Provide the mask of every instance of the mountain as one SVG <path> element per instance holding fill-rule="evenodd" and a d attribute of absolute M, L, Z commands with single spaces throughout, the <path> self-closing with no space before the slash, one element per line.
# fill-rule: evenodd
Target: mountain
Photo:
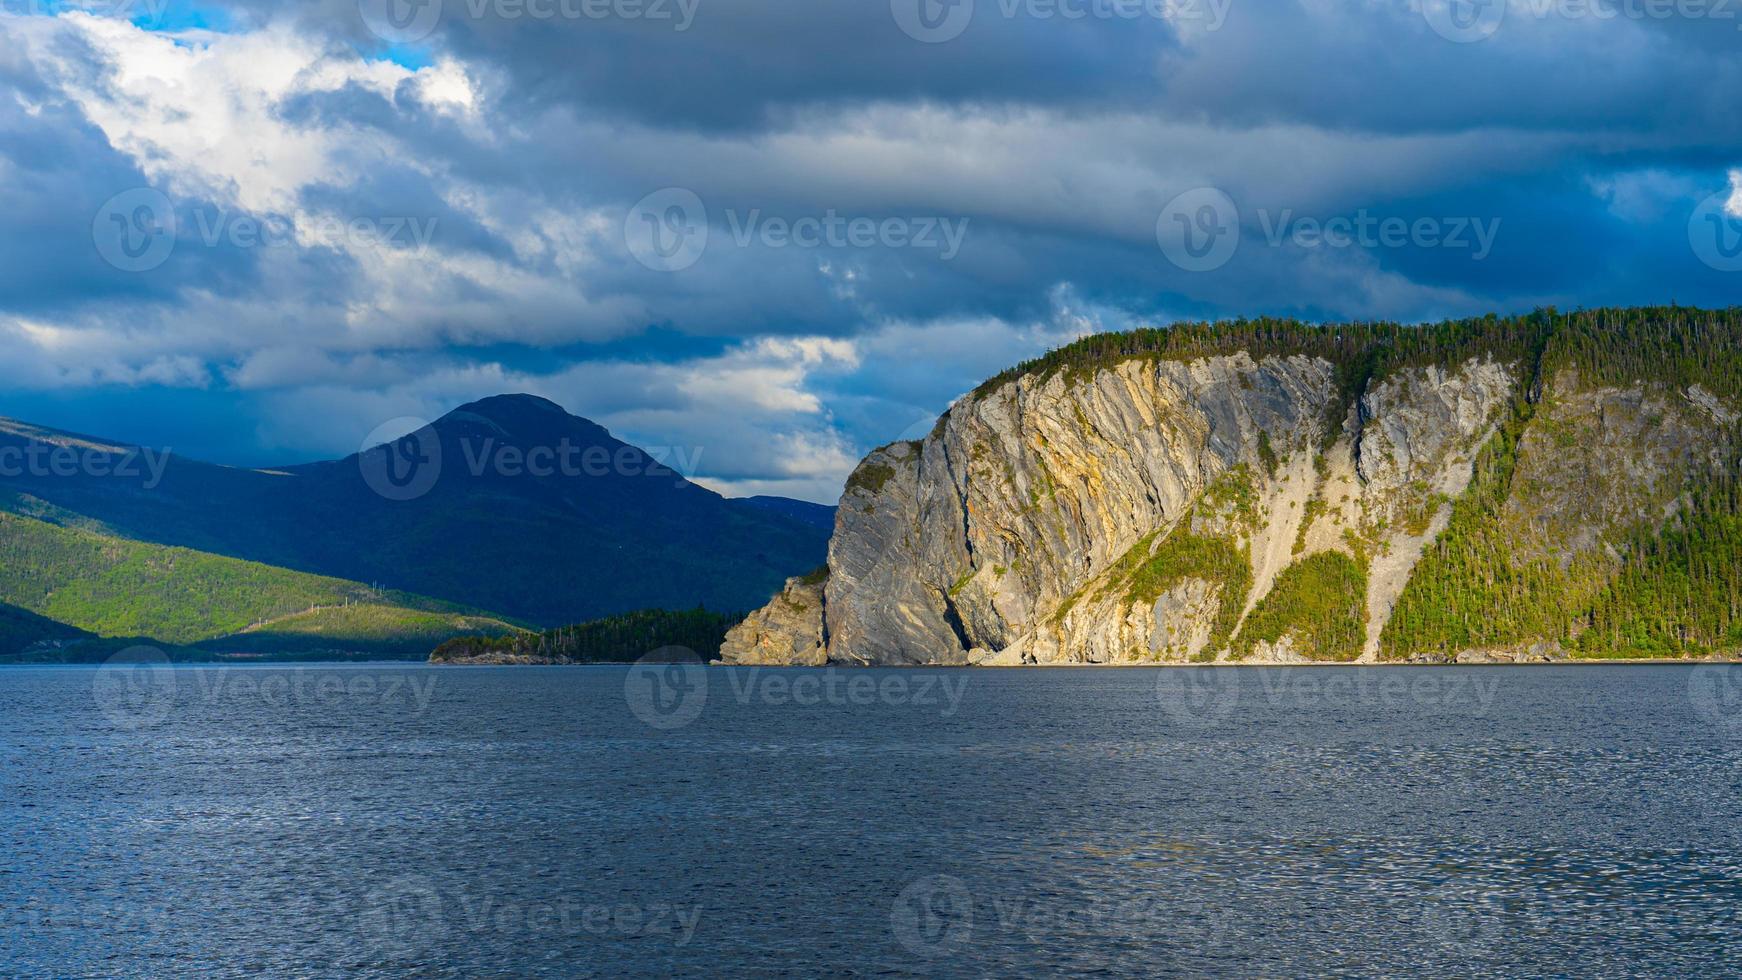
<path fill-rule="evenodd" d="M 786 577 L 823 561 L 827 534 L 812 506 L 795 502 L 730 500 L 688 481 L 644 451 L 541 398 L 509 394 L 465 405 L 415 433 L 343 460 L 256 470 L 223 467 L 16 422 L 0 422 L 0 459 L 38 458 L 34 465 L 0 467 L 0 509 L 62 527 L 247 561 L 422 596 L 548 627 L 646 607 L 744 609 L 761 602 Z M 55 457 L 78 463 L 54 467 Z"/>
<path fill-rule="evenodd" d="M 191 550 L 139 542 L 0 513 L 0 656 L 42 655 L 30 659 L 64 659 L 73 651 L 113 649 L 114 643 L 93 642 L 96 638 L 121 639 L 170 647 L 179 658 L 200 659 L 214 655 L 281 655 L 319 653 L 421 658 L 436 644 L 460 636 L 513 634 L 520 630 L 509 622 L 420 596 L 383 592 L 364 585 Z"/>
<path fill-rule="evenodd" d="M 83 631 L 12 605 L 0 603 L 0 658 L 13 656 L 43 644 L 55 644 L 79 640 L 90 636 Z"/>
<path fill-rule="evenodd" d="M 955 403 L 926 439 L 878 448 L 857 467 L 841 500 L 826 573 L 795 580 L 730 634 L 721 655 L 729 663 L 999 664 L 1174 661 L 1434 661 L 1710 655 L 1742 650 L 1742 309 L 1712 312 L 1670 307 L 1495 317 L 1422 326 L 1241 321 L 1096 336 L 1003 373 Z"/>
<path fill-rule="evenodd" d="M 772 496 L 754 496 L 740 499 L 740 503 L 784 516 L 820 530 L 826 535 L 832 531 L 835 515 L 835 507 L 811 502 Z"/>

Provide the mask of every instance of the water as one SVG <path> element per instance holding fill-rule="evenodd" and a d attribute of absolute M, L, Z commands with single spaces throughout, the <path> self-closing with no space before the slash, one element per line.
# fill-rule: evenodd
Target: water
<path fill-rule="evenodd" d="M 7 976 L 286 975 L 554 976 L 691 975 L 1346 974 L 1638 975 L 1728 971 L 1742 949 L 1742 669 L 1712 666 L 1218 670 L 832 671 L 659 668 L 445 668 L 366 666 L 0 669 L 0 973 Z"/>

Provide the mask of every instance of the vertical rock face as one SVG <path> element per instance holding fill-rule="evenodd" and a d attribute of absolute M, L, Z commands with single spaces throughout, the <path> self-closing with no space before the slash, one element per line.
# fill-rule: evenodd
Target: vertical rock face
<path fill-rule="evenodd" d="M 728 632 L 720 650 L 720 661 L 734 665 L 790 665 L 819 666 L 827 661 L 824 628 L 824 601 L 823 584 L 826 574 L 787 579 L 783 590 L 769 604 L 751 614 L 741 623 Z"/>
<path fill-rule="evenodd" d="M 870 454 L 848 482 L 831 544 L 827 615 L 830 659 L 852 662 L 958 664 L 981 661 L 1028 640 L 1046 616 L 1145 536 L 1182 518 L 1206 484 L 1240 462 L 1258 465 L 1260 440 L 1276 447 L 1306 444 L 1320 436 L 1335 389 L 1332 365 L 1303 357 L 1254 360 L 1243 353 L 1191 362 L 1131 361 L 1084 379 L 1026 376 L 956 407 L 923 442 L 895 444 Z M 1118 659 L 1107 647 L 1124 639 L 1088 639 L 1096 659 Z M 1042 658 L 1063 659 L 1055 649 Z"/>
<path fill-rule="evenodd" d="M 841 499 L 820 603 L 792 585 L 728 641 L 728 662 L 973 664 L 1348 660 L 1411 655 L 1416 632 L 1387 628 L 1411 582 L 1468 495 L 1483 452 L 1522 453 L 1494 520 L 1552 527 L 1534 540 L 1591 548 L 1619 525 L 1673 514 L 1684 470 L 1720 456 L 1737 416 L 1731 405 L 1703 390 L 1588 389 L 1571 376 L 1541 379 L 1529 358 L 1477 354 L 1360 377 L 1321 355 L 1259 355 L 1238 351 L 1191 358 L 1132 357 L 1091 367 L 1020 374 L 959 400 L 925 439 L 882 447 L 859 464 Z M 1601 500 L 1588 499 L 1594 465 L 1625 486 Z M 1650 451 L 1627 453 L 1645 439 Z"/>

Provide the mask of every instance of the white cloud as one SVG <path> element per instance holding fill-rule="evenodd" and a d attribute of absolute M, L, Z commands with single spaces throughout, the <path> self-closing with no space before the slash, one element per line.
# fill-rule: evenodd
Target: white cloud
<path fill-rule="evenodd" d="M 536 48 L 546 34 L 495 24 L 529 56 L 490 63 L 491 44 L 433 46 L 434 62 L 420 69 L 362 56 L 331 15 L 356 13 L 342 0 L 253 19 L 250 30 L 157 32 L 90 15 L 0 16 L 0 73 L 41 76 L 0 105 L 0 127 L 40 118 L 86 119 L 148 179 L 190 206 L 232 219 L 283 213 L 335 219 L 414 217 L 438 222 L 427 250 L 344 237 L 265 248 L 208 247 L 188 228 L 164 270 L 88 292 L 77 278 L 57 300 L 0 305 L 0 378 L 13 387 L 220 386 L 261 407 L 261 444 L 309 455 L 345 450 L 377 423 L 401 415 L 433 416 L 464 400 L 517 389 L 543 394 L 640 442 L 706 446 L 705 477 L 723 488 L 787 487 L 823 500 L 865 446 L 924 433 L 947 401 L 999 369 L 1090 332 L 1129 327 L 1164 314 L 1268 313 L 1414 318 L 1610 298 L 1604 290 L 1632 288 L 1631 300 L 1669 299 L 1672 284 L 1650 265 L 1666 248 L 1635 235 L 1614 263 L 1583 254 L 1544 267 L 1568 277 L 1552 287 L 1427 255 L 1406 263 L 1371 250 L 1270 248 L 1249 240 L 1228 270 L 1199 276 L 1170 267 L 1154 244 L 1156 214 L 1176 192 L 1205 184 L 1227 189 L 1244 211 L 1328 218 L 1366 207 L 1506 209 L 1504 235 L 1569 253 L 1658 222 L 1713 190 L 1681 157 L 1735 159 L 1730 52 L 1649 44 L 1651 24 L 1607 34 L 1520 22 L 1485 47 L 1440 44 L 1413 13 L 1317 0 L 1161 46 L 1085 47 L 1098 56 L 1140 57 L 1157 90 L 1114 99 L 1021 91 L 1007 100 L 926 92 L 925 78 L 836 77 L 828 58 L 777 66 L 800 92 L 753 124 L 701 125 L 658 108 L 658 88 L 708 60 L 701 56 L 639 86 L 609 115 L 585 98 L 614 64 L 595 47 Z M 947 263 L 913 250 L 738 247 L 724 229 L 725 209 L 791 217 L 825 213 L 971 219 L 963 254 Z M 658 186 L 689 186 L 706 201 L 718 233 L 695 268 L 665 276 L 631 262 L 621 242 L 625 206 Z M 1557 39 L 1616 51 L 1622 67 L 1545 47 L 1527 89 L 1481 67 L 1496 49 L 1521 60 L 1553 28 Z M 626 342 L 601 355 L 591 344 L 633 337 L 654 325 L 716 354 L 640 361 Z M 53 154 L 0 128 L 0 178 L 10 183 Z M 125 187 L 106 187 L 64 215 L 84 262 L 94 204 Z M 1658 89 L 1700 77 L 1668 115 Z M 1603 270 L 1627 267 L 1648 280 L 1613 287 Z M 780 23 L 792 12 L 751 4 L 742 15 Z M 1731 171 L 1729 210 L 1742 216 L 1742 171 Z M 121 164 L 92 180 L 137 179 Z M 1130 75 L 1084 75 L 1085 88 Z"/>

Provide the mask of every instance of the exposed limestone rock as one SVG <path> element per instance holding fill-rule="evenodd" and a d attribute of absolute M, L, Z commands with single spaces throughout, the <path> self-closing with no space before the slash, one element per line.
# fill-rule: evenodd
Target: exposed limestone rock
<path fill-rule="evenodd" d="M 1197 659 L 1206 649 L 1212 637 L 1212 625 L 1221 600 L 1222 584 L 1197 578 L 1187 578 L 1158 597 L 1148 611 L 1148 621 L 1131 624 L 1134 633 L 1146 625 L 1149 629 L 1147 648 L 1156 659 L 1167 661 L 1187 661 Z"/>
<path fill-rule="evenodd" d="M 1252 655 L 1247 658 L 1248 662 L 1266 664 L 1299 664 L 1311 662 L 1309 658 L 1296 650 L 1296 636 L 1290 632 L 1274 643 L 1262 641 L 1256 643 Z"/>
<path fill-rule="evenodd" d="M 786 665 L 819 666 L 827 661 L 824 628 L 824 575 L 788 579 L 781 593 L 767 605 L 751 614 L 741 623 L 728 632 L 720 650 L 720 661 L 733 665 Z"/>
<path fill-rule="evenodd" d="M 1347 554 L 1365 578 L 1364 619 L 1339 657 L 1376 660 L 1386 625 L 1425 552 L 1446 529 L 1479 455 L 1527 395 L 1532 366 L 1477 355 L 1459 363 L 1404 367 L 1353 391 L 1331 361 L 1299 355 L 1254 357 L 1244 351 L 1189 360 L 1134 358 L 1095 369 L 1023 375 L 959 400 L 925 439 L 876 449 L 858 466 L 841 500 L 822 600 L 794 614 L 794 584 L 728 638 L 727 662 L 989 665 L 1211 661 L 1298 662 L 1314 647 L 1290 631 L 1271 642 L 1239 641 L 1244 622 L 1292 565 L 1327 551 Z M 1558 514 L 1603 526 L 1672 513 L 1677 491 L 1668 477 L 1696 464 L 1717 445 L 1694 430 L 1734 423 L 1738 412 L 1706 391 L 1587 390 L 1569 379 L 1548 379 L 1535 422 L 1524 430 L 1518 479 L 1558 487 Z M 1553 453 L 1544 441 L 1571 437 L 1596 447 L 1593 453 Z M 1559 516 L 1506 512 L 1523 534 Z M 1586 488 L 1619 483 L 1628 490 L 1596 499 Z"/>

